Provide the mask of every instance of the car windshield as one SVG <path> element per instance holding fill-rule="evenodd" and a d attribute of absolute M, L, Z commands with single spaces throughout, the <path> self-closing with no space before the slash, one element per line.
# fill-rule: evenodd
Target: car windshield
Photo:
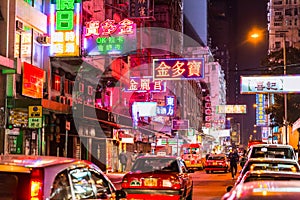
<path fill-rule="evenodd" d="M 261 180 L 266 180 L 264 181 L 271 180 L 300 180 L 300 177 L 289 177 L 277 175 L 275 176 L 270 175 L 258 174 L 254 174 L 256 175 L 252 175 L 248 177 L 243 181 L 245 182 L 249 182 Z"/>
<path fill-rule="evenodd" d="M 131 171 L 136 172 L 143 172 L 160 171 L 164 171 L 179 172 L 179 169 L 178 164 L 176 159 L 164 158 L 139 158 L 141 159 L 137 159 L 133 166 Z"/>
<path fill-rule="evenodd" d="M 293 150 L 289 148 L 271 147 L 254 147 L 252 152 L 250 156 L 252 158 L 279 158 L 294 159 L 294 155 Z"/>

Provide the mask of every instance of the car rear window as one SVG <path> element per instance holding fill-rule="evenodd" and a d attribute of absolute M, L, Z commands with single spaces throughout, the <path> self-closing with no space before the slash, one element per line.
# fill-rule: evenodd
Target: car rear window
<path fill-rule="evenodd" d="M 208 157 L 208 160 L 225 160 L 225 157 L 223 156 L 215 156 L 211 157 Z"/>
<path fill-rule="evenodd" d="M 30 174 L 28 173 L 16 173 L 4 172 L 0 172 L 0 199 L 5 196 L 5 199 L 29 199 L 30 191 Z"/>
<path fill-rule="evenodd" d="M 272 147 L 253 147 L 253 149 L 250 156 L 252 158 L 279 158 L 290 159 L 294 159 L 294 153 L 293 149 L 288 148 Z"/>
<path fill-rule="evenodd" d="M 132 166 L 132 171 L 150 172 L 151 171 L 168 171 L 179 172 L 179 169 L 178 164 L 176 159 L 162 158 L 142 158 L 144 159 L 139 159 L 135 161 L 133 168 Z"/>

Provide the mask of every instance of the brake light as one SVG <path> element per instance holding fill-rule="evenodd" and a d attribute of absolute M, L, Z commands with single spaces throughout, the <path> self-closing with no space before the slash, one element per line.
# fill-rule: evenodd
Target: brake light
<path fill-rule="evenodd" d="M 41 200 L 43 197 L 43 170 L 41 169 L 33 169 L 31 174 L 31 178 L 30 185 L 31 190 L 30 192 L 31 196 L 30 200 Z"/>
<path fill-rule="evenodd" d="M 127 176 L 125 175 L 123 178 L 121 185 L 122 188 L 128 188 L 129 186 L 129 184 Z"/>

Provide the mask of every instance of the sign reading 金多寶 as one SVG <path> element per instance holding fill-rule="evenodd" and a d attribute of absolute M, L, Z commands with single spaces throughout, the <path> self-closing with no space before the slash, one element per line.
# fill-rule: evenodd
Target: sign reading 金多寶
<path fill-rule="evenodd" d="M 154 79 L 165 80 L 178 80 L 199 79 L 203 79 L 204 77 L 204 58 L 172 58 L 168 59 L 153 59 L 153 73 Z"/>
<path fill-rule="evenodd" d="M 84 48 L 88 56 L 89 55 L 94 55 L 115 54 L 119 54 L 129 52 L 136 48 L 136 24 L 132 21 L 128 19 L 124 19 L 117 23 L 113 20 L 108 19 L 102 22 L 96 21 L 90 21 L 85 23 L 84 32 Z"/>
<path fill-rule="evenodd" d="M 241 94 L 245 94 L 266 93 L 300 93 L 300 88 L 299 84 L 294 84 L 300 82 L 300 76 L 298 75 L 286 75 L 284 76 L 241 76 Z"/>
<path fill-rule="evenodd" d="M 49 29 L 51 40 L 50 54 L 53 56 L 79 56 L 79 40 L 80 22 L 80 18 L 81 0 L 51 0 L 50 9 L 50 27 Z"/>

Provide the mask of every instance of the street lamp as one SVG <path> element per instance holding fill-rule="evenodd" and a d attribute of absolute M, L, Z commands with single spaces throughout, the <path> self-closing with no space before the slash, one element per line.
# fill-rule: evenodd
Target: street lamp
<path fill-rule="evenodd" d="M 282 37 L 282 41 L 283 45 L 282 44 L 283 54 L 283 65 L 284 63 L 283 70 L 284 70 L 283 75 L 286 75 L 287 71 L 286 66 L 286 32 L 288 31 L 278 31 L 275 33 L 268 33 L 268 35 L 273 35 Z M 285 144 L 288 144 L 288 124 L 287 107 L 287 93 L 284 93 L 284 119 L 283 124 L 285 132 Z M 261 32 L 260 34 L 261 30 L 260 32 L 252 32 L 250 35 L 251 38 L 255 40 L 258 38 L 260 38 Z"/>

